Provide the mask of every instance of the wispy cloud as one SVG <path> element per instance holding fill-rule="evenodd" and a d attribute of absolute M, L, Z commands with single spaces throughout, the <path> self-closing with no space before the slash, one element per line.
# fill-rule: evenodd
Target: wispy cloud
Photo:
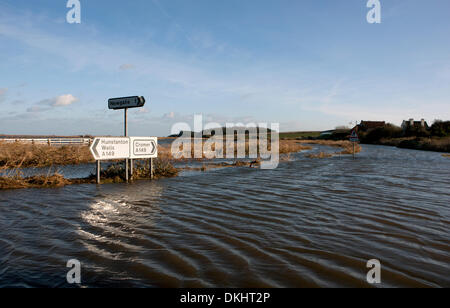
<path fill-rule="evenodd" d="M 119 69 L 123 71 L 135 69 L 136 68 L 135 65 L 131 64 L 123 64 L 119 66 Z"/>
<path fill-rule="evenodd" d="M 64 94 L 66 95 L 55 96 L 57 97 L 42 100 L 36 103 L 32 106 L 28 108 L 27 109 L 26 111 L 30 113 L 37 113 L 47 111 L 57 107 L 63 107 L 71 105 L 79 100 L 79 99 L 74 96 L 71 94 Z"/>
<path fill-rule="evenodd" d="M 4 101 L 5 99 L 5 95 L 8 90 L 7 88 L 0 88 L 0 103 Z"/>

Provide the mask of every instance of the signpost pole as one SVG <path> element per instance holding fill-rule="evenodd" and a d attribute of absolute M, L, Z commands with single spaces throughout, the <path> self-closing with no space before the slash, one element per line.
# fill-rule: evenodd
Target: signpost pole
<path fill-rule="evenodd" d="M 101 164 L 100 160 L 97 160 L 97 184 L 100 184 L 101 180 L 100 178 L 101 176 Z"/>
<path fill-rule="evenodd" d="M 133 180 L 133 174 L 134 164 L 134 160 L 132 159 L 130 159 L 130 179 Z"/>
<path fill-rule="evenodd" d="M 128 135 L 127 115 L 127 112 L 128 108 L 124 108 L 124 136 L 127 137 Z M 128 157 L 125 162 L 125 171 L 126 175 L 125 175 L 127 183 L 129 180 L 129 162 Z"/>
<path fill-rule="evenodd" d="M 150 177 L 152 180 L 154 176 L 153 163 L 153 158 L 150 158 Z"/>
<path fill-rule="evenodd" d="M 142 96 L 129 96 L 131 97 L 110 98 L 108 101 L 108 109 L 119 110 L 124 109 L 124 137 L 128 137 L 127 113 L 128 108 L 134 108 L 143 107 L 145 103 L 145 98 Z M 134 161 L 134 157 L 127 157 L 125 163 L 125 171 L 126 173 L 125 178 L 128 183 L 130 176 L 130 168 L 131 170 L 131 178 L 133 177 Z"/>
<path fill-rule="evenodd" d="M 353 159 L 355 159 L 355 142 L 353 142 Z"/>

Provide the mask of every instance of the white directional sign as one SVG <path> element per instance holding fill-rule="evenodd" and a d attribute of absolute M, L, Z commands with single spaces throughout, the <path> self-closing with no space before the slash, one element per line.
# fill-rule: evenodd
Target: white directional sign
<path fill-rule="evenodd" d="M 130 138 L 126 137 L 101 137 L 99 138 L 95 138 L 93 143 L 90 148 L 90 150 L 96 160 L 106 160 L 125 159 L 130 157 Z"/>
<path fill-rule="evenodd" d="M 143 107 L 145 103 L 145 98 L 141 96 L 131 96 L 133 97 L 112 98 L 108 100 L 108 105 L 109 109 L 113 109 L 115 110 L 128 108 L 132 108 Z"/>
<path fill-rule="evenodd" d="M 130 137 L 130 159 L 149 158 L 156 158 L 158 155 L 158 138 L 154 137 Z"/>

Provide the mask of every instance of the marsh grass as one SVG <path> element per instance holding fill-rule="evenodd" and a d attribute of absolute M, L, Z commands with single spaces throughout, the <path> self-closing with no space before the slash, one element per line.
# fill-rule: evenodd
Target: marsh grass
<path fill-rule="evenodd" d="M 37 145 L 15 142 L 17 143 L 10 143 L 0 142 L 0 167 L 4 167 L 12 169 L 20 167 L 26 168 L 29 167 L 45 167 L 55 165 L 74 165 L 95 162 L 87 146 L 61 146 Z"/>
<path fill-rule="evenodd" d="M 205 143 L 206 139 L 201 140 L 197 140 L 198 146 L 202 151 L 195 155 L 195 142 L 191 140 L 191 146 L 190 157 L 194 160 L 209 160 L 208 157 L 219 158 L 226 158 L 227 154 L 227 142 L 222 143 L 222 147 L 216 149 L 215 144 L 210 149 L 206 149 Z M 307 146 L 296 140 L 279 140 L 279 154 L 289 154 L 311 149 L 311 146 Z M 244 154 L 247 159 L 249 157 L 251 144 L 249 140 L 245 140 L 245 144 L 234 141 L 233 145 L 234 151 L 233 156 L 237 157 L 239 145 L 244 148 Z M 175 159 L 172 154 L 171 150 L 171 146 L 159 146 L 159 153 L 161 153 L 170 159 Z M 256 154 L 257 158 L 261 157 L 260 146 L 267 147 L 267 151 L 271 152 L 272 146 L 269 139 L 266 144 L 261 144 L 259 139 L 256 144 L 257 149 Z M 175 156 L 179 156 L 183 150 L 181 146 L 175 154 Z M 185 161 L 191 159 L 181 158 L 175 160 Z M 196 156 L 199 158 L 194 158 Z"/>
<path fill-rule="evenodd" d="M 340 141 L 326 140 L 302 140 L 301 143 L 306 144 L 316 144 L 330 146 L 334 147 L 338 147 L 342 149 L 342 151 L 334 153 L 337 154 L 342 154 L 344 155 L 349 154 L 353 154 L 353 143 L 349 141 L 345 140 Z M 361 152 L 362 148 L 360 144 L 355 144 L 355 154 Z"/>
<path fill-rule="evenodd" d="M 41 175 L 37 175 L 28 177 L 25 177 L 19 173 L 12 173 L 7 176 L 0 177 L 0 189 L 9 189 L 32 188 L 41 188 L 62 187 L 71 184 L 70 180 L 65 179 L 63 175 L 57 172 L 52 173 L 54 174 Z"/>
<path fill-rule="evenodd" d="M 308 154 L 305 156 L 309 158 L 320 159 L 329 158 L 333 157 L 333 154 L 322 152 L 318 153 L 314 153 Z"/>
<path fill-rule="evenodd" d="M 58 170 L 54 170 L 52 166 L 73 165 L 95 162 L 87 146 L 69 146 L 55 147 L 44 145 L 37 145 L 17 143 L 0 143 L 0 189 L 10 189 L 44 187 L 61 187 L 72 184 L 96 183 L 96 175 L 92 174 L 86 178 L 76 179 L 66 179 Z M 173 163 L 181 161 L 173 158 L 170 145 L 158 145 L 158 158 L 154 159 L 154 178 L 176 177 L 181 169 L 174 167 Z M 125 182 L 125 170 L 123 161 L 117 161 L 101 172 L 102 183 Z M 290 153 L 298 152 L 307 149 L 311 149 L 310 145 L 306 146 L 295 140 L 280 141 L 279 148 L 280 154 L 284 154 L 280 160 L 290 160 Z M 212 168 L 237 167 L 256 167 L 260 165 L 260 161 L 258 157 L 255 161 L 247 162 L 238 160 L 231 164 L 227 163 L 206 163 L 199 169 L 205 171 Z M 150 178 L 149 163 L 136 161 L 133 177 L 136 180 Z M 42 167 L 49 167 L 47 174 L 25 177 L 21 168 Z M 247 156 L 249 152 L 249 144 L 247 140 L 245 147 Z M 208 161 L 204 154 L 201 160 Z"/>
<path fill-rule="evenodd" d="M 203 163 L 201 167 L 189 167 L 187 166 L 183 168 L 180 168 L 180 170 L 187 171 L 200 171 L 205 172 L 211 169 L 227 168 L 234 167 L 248 167 L 252 168 L 257 167 L 261 164 L 261 162 L 258 158 L 257 160 L 251 161 L 247 161 L 237 160 L 232 163 L 223 162 L 221 163 L 206 163 L 208 162 Z"/>

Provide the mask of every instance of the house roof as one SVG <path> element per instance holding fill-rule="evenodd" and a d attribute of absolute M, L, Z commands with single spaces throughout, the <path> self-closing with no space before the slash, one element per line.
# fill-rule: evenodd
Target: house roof
<path fill-rule="evenodd" d="M 414 127 L 422 127 L 422 121 L 414 121 L 413 123 Z M 403 126 L 404 125 L 408 127 L 412 126 L 411 125 L 410 120 L 404 120 L 403 122 Z M 424 123 L 425 127 L 428 127 L 428 124 L 425 120 Z"/>
<path fill-rule="evenodd" d="M 367 129 L 371 129 L 380 127 L 384 127 L 386 124 L 386 122 L 384 121 L 360 121 L 362 122 L 358 125 L 360 128 Z"/>

